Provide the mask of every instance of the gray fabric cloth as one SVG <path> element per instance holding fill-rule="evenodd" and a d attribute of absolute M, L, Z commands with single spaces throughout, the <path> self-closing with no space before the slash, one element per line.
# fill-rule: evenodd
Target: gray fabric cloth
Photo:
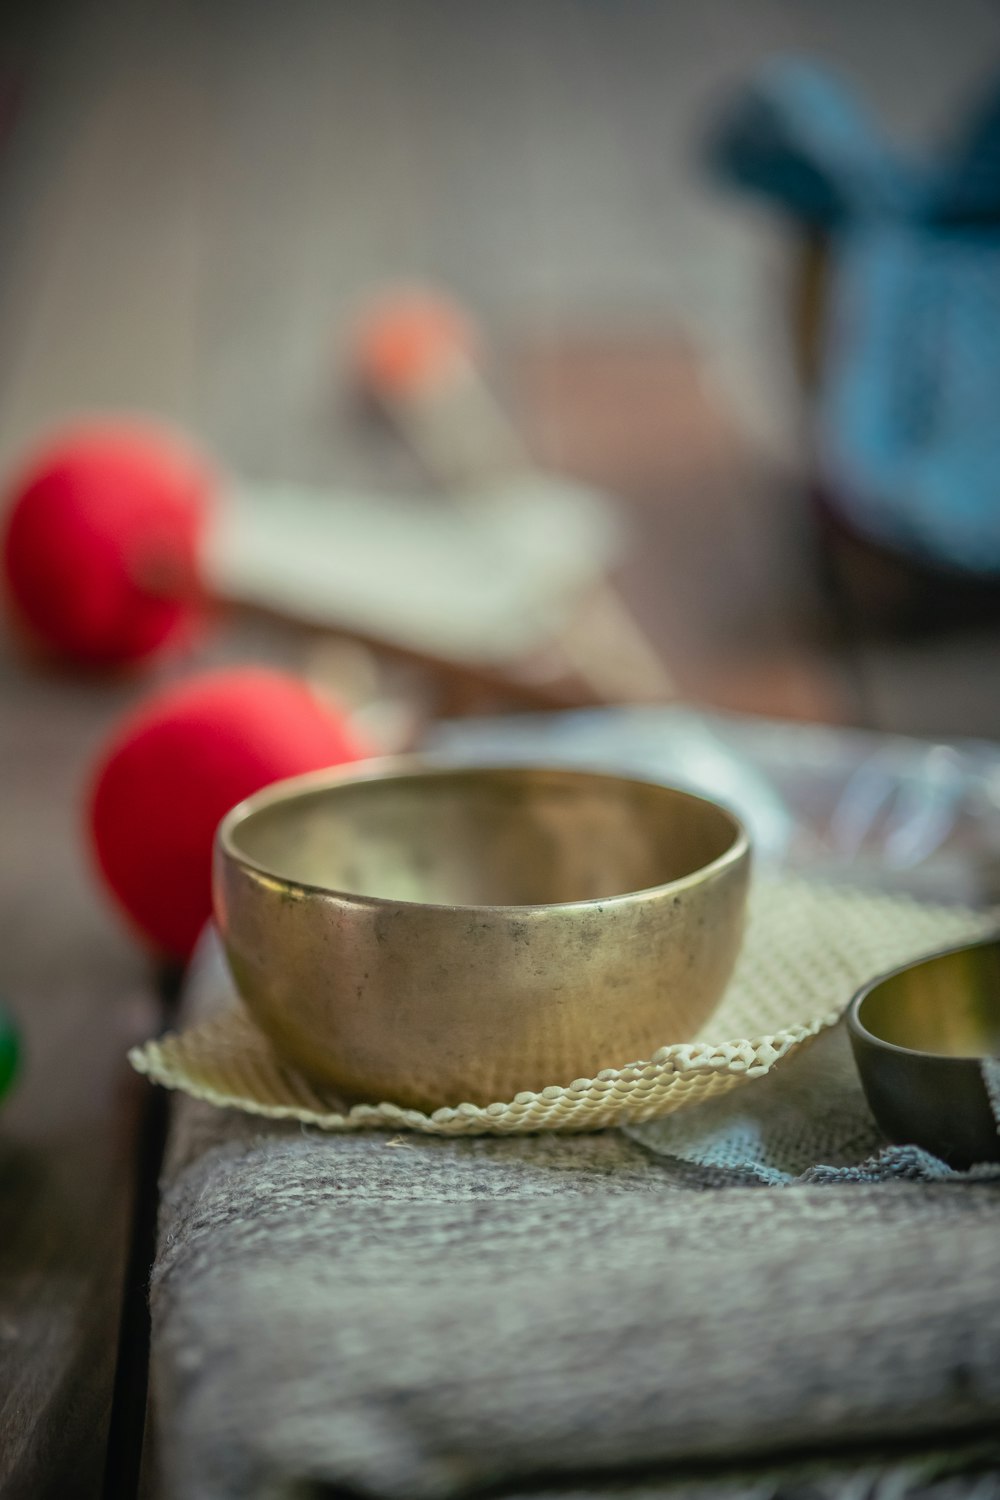
<path fill-rule="evenodd" d="M 648 1123 L 628 1128 L 626 1133 L 653 1151 L 716 1171 L 718 1178 L 774 1186 L 809 1182 L 970 1179 L 1000 1178 L 1000 1162 L 980 1164 L 962 1173 L 915 1145 L 886 1145 L 868 1108 L 850 1049 L 844 1021 L 817 1038 L 806 1050 L 755 1083 L 752 1090 L 738 1090 Z M 993 1063 L 983 1062 L 988 1087 Z M 1000 1129 L 1000 1092 L 995 1109 Z"/>
<path fill-rule="evenodd" d="M 153 1277 L 154 1379 L 168 1494 L 190 1500 L 331 1493 L 436 1499 L 454 1495 L 629 1494 L 741 1494 L 902 1495 L 928 1489 L 922 1448 L 993 1438 L 1000 1430 L 1000 1183 L 944 1181 L 721 1189 L 728 1175 L 653 1153 L 618 1131 L 589 1136 L 449 1139 L 371 1134 L 338 1138 L 262 1122 L 178 1098 L 164 1174 L 159 1251 Z M 908 1444 L 908 1456 L 823 1470 L 824 1478 L 774 1479 L 773 1464 L 808 1449 L 834 1453 L 871 1444 Z M 218 1004 L 221 971 L 210 954 L 195 977 L 194 1011 Z M 988 1475 L 996 1469 L 973 1447 L 967 1462 Z"/>
<path fill-rule="evenodd" d="M 154 1397 L 168 1500 L 301 1500 L 304 1495 L 573 1500 L 989 1500 L 1000 1496 L 1000 1182 L 993 1173 L 965 1182 L 908 1156 L 889 1181 L 872 1127 L 836 1036 L 802 1057 L 823 1076 L 785 1075 L 780 1156 L 763 1114 L 769 1080 L 731 1098 L 713 1112 L 627 1134 L 451 1139 L 373 1134 L 340 1137 L 257 1121 L 178 1097 L 173 1112 L 152 1288 Z M 756 827 L 758 852 L 803 867 L 831 867 L 951 899 L 997 894 L 997 753 L 990 747 L 954 751 L 847 735 L 648 710 L 466 725 L 439 736 L 445 750 L 465 757 L 567 759 L 689 780 L 731 798 Z M 217 960 L 205 953 L 188 989 L 187 1020 L 227 1000 Z"/>

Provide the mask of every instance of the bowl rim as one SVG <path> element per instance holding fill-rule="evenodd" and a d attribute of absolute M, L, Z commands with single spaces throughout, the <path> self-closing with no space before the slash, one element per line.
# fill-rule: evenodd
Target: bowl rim
<path fill-rule="evenodd" d="M 861 1007 L 870 994 L 881 985 L 911 970 L 952 955 L 982 948 L 1000 948 L 1000 931 L 991 935 L 975 940 L 950 945 L 899 965 L 868 980 L 853 996 L 847 1008 L 846 1017 L 848 1029 L 852 1036 L 890 1053 L 911 1058 L 928 1060 L 943 1065 L 976 1063 L 993 1058 L 995 1054 L 987 1052 L 952 1054 L 907 1047 L 889 1041 L 866 1027 L 859 1017 Z"/>
<path fill-rule="evenodd" d="M 673 783 L 586 766 L 532 761 L 444 762 L 415 754 L 374 758 L 322 769 L 275 782 L 237 803 L 220 821 L 215 836 L 215 853 L 252 876 L 276 883 L 282 888 L 364 908 L 421 911 L 536 914 L 571 911 L 626 904 L 646 895 L 679 893 L 750 857 L 752 847 L 749 832 L 740 817 L 726 804 Z M 347 784 L 474 773 L 540 772 L 641 785 L 673 792 L 722 814 L 732 824 L 733 840 L 720 856 L 678 879 L 609 896 L 569 902 L 515 904 L 422 902 L 368 895 L 295 879 L 276 872 L 238 849 L 234 838 L 239 827 L 251 816 L 278 802 Z"/>

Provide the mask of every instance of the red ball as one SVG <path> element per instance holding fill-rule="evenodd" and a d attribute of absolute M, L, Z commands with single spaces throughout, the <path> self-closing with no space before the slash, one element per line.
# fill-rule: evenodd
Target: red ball
<path fill-rule="evenodd" d="M 319 701 L 304 682 L 278 672 L 254 667 L 209 673 L 152 695 L 117 726 L 94 771 L 89 804 L 90 834 L 101 873 L 121 907 L 157 951 L 186 959 L 211 912 L 211 861 L 215 830 L 222 816 L 239 801 L 275 780 L 363 757 L 366 753 L 339 711 Z"/>
<path fill-rule="evenodd" d="M 66 431 L 47 444 L 14 483 L 1 556 L 7 589 L 16 617 L 38 644 L 54 655 L 92 668 L 137 661 L 189 632 L 203 608 L 197 553 L 217 480 L 203 458 L 171 431 L 138 421 L 92 422 Z"/>

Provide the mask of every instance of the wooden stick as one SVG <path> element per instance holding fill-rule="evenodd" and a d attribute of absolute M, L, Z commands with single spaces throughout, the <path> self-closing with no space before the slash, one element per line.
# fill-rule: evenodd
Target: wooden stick
<path fill-rule="evenodd" d="M 458 504 L 474 506 L 485 482 L 495 495 L 498 479 L 511 484 L 536 472 L 526 449 L 481 376 L 475 353 L 476 342 L 468 317 L 452 303 L 431 293 L 413 291 L 386 298 L 363 324 L 358 344 L 358 374 L 430 475 Z M 557 643 L 570 670 L 601 701 L 662 701 L 675 696 L 675 684 L 661 657 L 608 577 L 596 581 Z"/>

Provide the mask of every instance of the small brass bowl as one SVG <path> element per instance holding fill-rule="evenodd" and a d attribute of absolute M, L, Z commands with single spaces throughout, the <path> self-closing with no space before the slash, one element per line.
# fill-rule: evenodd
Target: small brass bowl
<path fill-rule="evenodd" d="M 1000 1138 L 982 1069 L 983 1061 L 1000 1058 L 1000 939 L 991 939 L 941 952 L 870 982 L 855 997 L 848 1011 L 849 1035 L 866 1097 L 882 1132 L 894 1143 L 915 1143 L 955 1167 L 966 1168 L 978 1162 L 1000 1160 Z"/>
<path fill-rule="evenodd" d="M 350 1100 L 388 1101 L 425 1110 L 466 1102 L 487 1104 L 649 1057 L 661 1045 L 691 1038 L 714 1009 L 732 970 L 742 934 L 749 863 L 749 839 L 735 816 L 706 799 L 659 785 L 588 772 L 525 767 L 450 769 L 392 761 L 295 778 L 250 797 L 223 820 L 216 840 L 214 906 L 233 975 L 248 1008 L 277 1051 L 308 1077 Z"/>

